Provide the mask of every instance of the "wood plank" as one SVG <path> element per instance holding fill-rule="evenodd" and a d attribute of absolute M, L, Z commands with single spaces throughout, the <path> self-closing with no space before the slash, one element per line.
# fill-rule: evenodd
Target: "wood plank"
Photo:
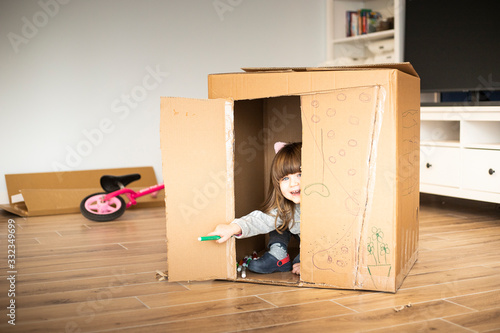
<path fill-rule="evenodd" d="M 185 303 L 192 303 L 226 299 L 253 296 L 259 296 L 259 298 L 263 299 L 262 294 L 273 293 L 283 293 L 283 292 L 295 290 L 297 288 L 280 286 L 256 284 L 235 283 L 224 288 L 201 289 L 167 295 L 159 293 L 153 295 L 139 296 L 139 299 L 150 308 L 178 305 Z"/>
<path fill-rule="evenodd" d="M 479 311 L 497 308 L 500 308 L 500 290 L 489 291 L 460 297 L 450 298 L 449 300 L 455 303 L 472 308 Z"/>
<path fill-rule="evenodd" d="M 422 322 L 407 324 L 381 328 L 382 329 L 371 330 L 370 333 L 390 333 L 413 332 L 441 332 L 448 333 L 446 332 L 461 333 L 471 333 L 471 330 L 464 328 L 452 323 L 446 321 L 442 319 L 437 319 L 433 320 L 423 321 Z"/>
<path fill-rule="evenodd" d="M 32 322 L 58 319 L 62 318 L 66 320 L 73 317 L 84 317 L 89 321 L 98 314 L 103 314 L 127 311 L 134 311 L 144 309 L 146 309 L 145 305 L 140 302 L 137 298 L 133 297 L 116 299 L 112 298 L 93 299 L 91 298 L 84 302 L 47 306 L 22 308 L 24 309 L 19 312 L 18 319 L 17 317 L 19 323 L 34 321 Z M 43 326 L 43 322 L 39 325 Z"/>
<path fill-rule="evenodd" d="M 485 265 L 492 264 L 498 262 L 498 256 L 494 253 L 486 253 L 474 256 L 460 255 L 446 255 L 446 253 L 439 253 L 433 255 L 425 256 L 424 254 L 420 255 L 419 259 L 412 269 L 412 274 L 420 274 L 435 271 L 445 271 L 451 269 L 476 267 L 478 264 Z"/>
<path fill-rule="evenodd" d="M 403 289 L 398 291 L 395 295 L 388 297 L 382 293 L 365 294 L 357 296 L 346 297 L 335 301 L 355 311 L 362 312 L 369 311 L 375 309 L 392 308 L 404 305 L 431 301 L 441 299 L 445 299 L 458 296 L 478 293 L 494 289 L 500 289 L 500 279 L 496 276 L 490 276 L 465 280 L 459 280 L 446 283 L 414 288 Z"/>
<path fill-rule="evenodd" d="M 482 266 L 471 266 L 466 269 L 459 268 L 453 269 L 447 269 L 440 271 L 425 272 L 421 274 L 411 273 L 405 280 L 400 290 L 418 287 L 434 285 L 480 277 L 485 277 L 498 274 L 498 270 Z"/>
<path fill-rule="evenodd" d="M 125 257 L 101 258 L 91 261 L 72 263 L 48 263 L 44 266 L 42 261 L 38 266 L 25 267 L 21 260 L 17 265 L 18 271 L 24 274 L 30 274 L 39 272 L 43 265 L 45 271 L 56 272 L 68 270 L 90 268 L 108 266 L 114 266 L 119 267 L 126 264 L 135 263 L 156 262 L 160 263 L 166 261 L 166 254 L 149 254 L 151 255 L 146 255 Z"/>
<path fill-rule="evenodd" d="M 152 255 L 152 252 L 157 252 L 153 245 L 151 248 L 147 247 L 139 248 L 134 250 L 130 250 L 118 244 L 112 249 L 104 251 L 86 251 L 82 253 L 62 254 L 46 256 L 21 257 L 17 257 L 17 260 L 22 267 L 31 269 L 38 268 L 47 264 L 54 265 L 66 264 L 70 261 L 74 263 L 83 263 L 91 261 L 102 260 L 119 257 L 146 256 Z M 156 250 L 164 250 L 164 246 L 156 248 Z"/>
<path fill-rule="evenodd" d="M 332 300 L 344 297 L 347 297 L 355 295 L 363 295 L 368 293 L 364 291 L 343 290 L 327 289 L 309 288 L 305 289 L 299 288 L 295 288 L 289 292 L 273 293 L 258 296 L 259 297 L 277 306 L 284 306 L 300 304 L 325 300 Z"/>
<path fill-rule="evenodd" d="M 142 310 L 126 311 L 115 313 L 95 314 L 90 321 L 88 317 L 74 317 L 67 319 L 56 319 L 45 322 L 42 329 L 39 322 L 15 324 L 23 332 L 54 332 L 68 329 L 68 322 L 72 328 L 84 331 L 91 331 L 102 330 L 149 324 L 153 321 L 159 321 L 163 323 L 167 323 L 173 321 L 186 320 L 203 317 L 218 316 L 229 313 L 240 313 L 257 310 L 273 308 L 273 306 L 255 296 L 250 296 L 213 301 L 193 303 L 174 306 Z"/>
<path fill-rule="evenodd" d="M 454 316 L 445 319 L 449 321 L 458 325 L 478 332 L 482 332 L 496 330 L 500 329 L 500 308 L 497 308 L 486 310 L 481 311 L 467 314 Z"/>
<path fill-rule="evenodd" d="M 18 296 L 16 293 L 16 302 L 22 304 L 23 308 L 49 305 L 73 303 L 84 302 L 90 299 L 133 297 L 139 297 L 145 295 L 153 295 L 159 293 L 172 293 L 186 291 L 184 287 L 174 282 L 160 283 L 160 282 L 136 284 L 132 285 L 120 285 L 120 281 L 117 277 L 110 280 L 108 287 L 80 290 L 76 289 L 71 291 L 57 292 L 35 295 L 26 294 L 20 291 Z"/>
<path fill-rule="evenodd" d="M 137 274 L 146 273 L 156 276 L 156 270 L 164 271 L 166 268 L 166 261 L 161 263 L 156 262 L 135 264 L 137 263 L 121 265 L 117 268 L 117 267 L 110 266 L 90 268 L 59 271 L 55 274 L 52 272 L 40 272 L 29 274 L 21 274 L 17 276 L 18 282 L 22 284 L 57 281 L 76 280 L 83 278 L 88 278 L 104 276 L 113 276 L 118 271 L 123 274 Z"/>
<path fill-rule="evenodd" d="M 142 326 L 138 326 L 126 329 L 122 329 L 119 331 L 129 333 L 146 331 L 150 333 L 177 332 L 218 332 L 241 331 L 259 328 L 260 330 L 271 325 L 275 325 L 307 319 L 309 320 L 343 314 L 352 313 L 352 311 L 332 302 L 324 301 L 276 308 L 223 315 L 215 317 L 206 317 L 197 319 L 177 321 L 166 324 L 161 324 Z"/>
<path fill-rule="evenodd" d="M 49 282 L 35 283 L 28 284 L 24 283 L 20 287 L 23 294 L 38 295 L 48 293 L 52 293 L 69 291 L 95 289 L 111 286 L 119 284 L 121 286 L 156 282 L 155 275 L 151 273 L 127 274 L 123 274 L 117 269 L 114 275 L 109 276 L 70 280 Z"/>
<path fill-rule="evenodd" d="M 430 241 L 426 241 L 424 245 L 426 249 L 431 250 L 448 250 L 452 248 L 457 248 L 457 250 L 466 246 L 480 246 L 485 243 L 493 244 L 494 246 L 498 246 L 498 242 L 500 241 L 500 235 L 496 234 L 487 234 L 476 237 L 472 237 L 467 238 L 451 239 L 443 243 L 443 239 L 437 239 Z"/>
<path fill-rule="evenodd" d="M 468 309 L 445 301 L 433 301 L 424 303 L 416 304 L 410 308 L 397 312 L 392 308 L 369 311 L 359 313 L 335 316 L 314 320 L 305 320 L 291 323 L 279 326 L 273 325 L 266 328 L 266 332 L 281 332 L 285 333 L 294 332 L 329 332 L 333 330 L 336 332 L 358 332 L 367 331 L 382 327 L 388 327 L 437 319 L 445 315 L 461 314 L 471 312 Z M 259 331 L 261 329 L 248 331 Z"/>

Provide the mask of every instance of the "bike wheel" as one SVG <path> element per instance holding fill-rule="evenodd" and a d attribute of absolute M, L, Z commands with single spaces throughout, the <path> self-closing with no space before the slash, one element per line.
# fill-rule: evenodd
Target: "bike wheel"
<path fill-rule="evenodd" d="M 88 196 L 83 199 L 80 205 L 80 210 L 83 216 L 90 220 L 98 222 L 106 222 L 111 221 L 119 217 L 124 213 L 126 208 L 126 204 L 124 200 L 119 196 L 114 197 L 107 201 L 102 200 L 108 194 L 104 192 L 102 193 L 95 193 Z"/>

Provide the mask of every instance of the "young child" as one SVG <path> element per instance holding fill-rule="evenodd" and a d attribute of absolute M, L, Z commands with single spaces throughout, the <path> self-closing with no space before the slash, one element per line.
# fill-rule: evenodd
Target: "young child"
<path fill-rule="evenodd" d="M 270 181 L 268 194 L 261 211 L 257 210 L 228 224 L 219 224 L 214 231 L 208 234 L 210 236 L 217 235 L 221 237 L 217 242 L 222 243 L 226 241 L 232 236 L 239 238 L 245 238 L 261 234 L 269 233 L 269 250 L 259 259 L 250 261 L 248 269 L 254 272 L 263 273 L 283 272 L 292 270 L 294 274 L 300 274 L 300 261 L 299 254 L 293 261 L 293 268 L 287 251 L 288 243 L 292 234 L 300 240 L 300 192 L 301 170 L 301 143 L 283 143 L 279 142 L 275 144 L 276 154 L 271 164 Z"/>

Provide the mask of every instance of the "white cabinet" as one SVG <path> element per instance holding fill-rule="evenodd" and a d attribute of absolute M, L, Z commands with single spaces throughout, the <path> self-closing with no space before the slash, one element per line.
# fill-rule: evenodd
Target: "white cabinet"
<path fill-rule="evenodd" d="M 460 152 L 459 148 L 442 147 L 434 146 L 427 146 L 421 146 L 420 175 L 420 182 L 425 183 L 458 188 L 460 184 L 460 175 L 458 166 L 460 162 Z"/>
<path fill-rule="evenodd" d="M 500 150 L 467 149 L 464 149 L 462 156 L 462 185 L 464 189 L 482 191 L 496 193 L 500 193 Z"/>
<path fill-rule="evenodd" d="M 387 63 L 403 62 L 404 11 L 404 0 L 369 0 L 363 1 L 341 0 L 326 0 L 326 29 L 327 58 L 324 65 L 329 66 L 355 65 L 360 64 Z M 394 18 L 394 28 L 392 29 L 362 34 L 355 36 L 348 36 L 348 21 L 346 17 L 347 11 L 357 11 L 362 9 L 370 9 L 381 14 L 383 19 Z"/>
<path fill-rule="evenodd" d="M 420 192 L 491 202 L 500 203 L 500 106 L 469 107 L 471 106 L 457 107 L 437 106 L 439 107 L 421 107 L 421 144 L 420 167 Z"/>

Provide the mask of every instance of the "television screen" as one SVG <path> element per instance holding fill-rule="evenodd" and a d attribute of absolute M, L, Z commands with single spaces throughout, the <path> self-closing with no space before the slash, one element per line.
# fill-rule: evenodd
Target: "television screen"
<path fill-rule="evenodd" d="M 472 91 L 496 95 L 500 89 L 500 0 L 482 0 L 474 1 L 466 0 L 447 1 L 425 0 L 406 0 L 405 30 L 404 45 L 404 60 L 411 62 L 421 78 L 421 88 L 423 92 L 467 92 Z"/>

